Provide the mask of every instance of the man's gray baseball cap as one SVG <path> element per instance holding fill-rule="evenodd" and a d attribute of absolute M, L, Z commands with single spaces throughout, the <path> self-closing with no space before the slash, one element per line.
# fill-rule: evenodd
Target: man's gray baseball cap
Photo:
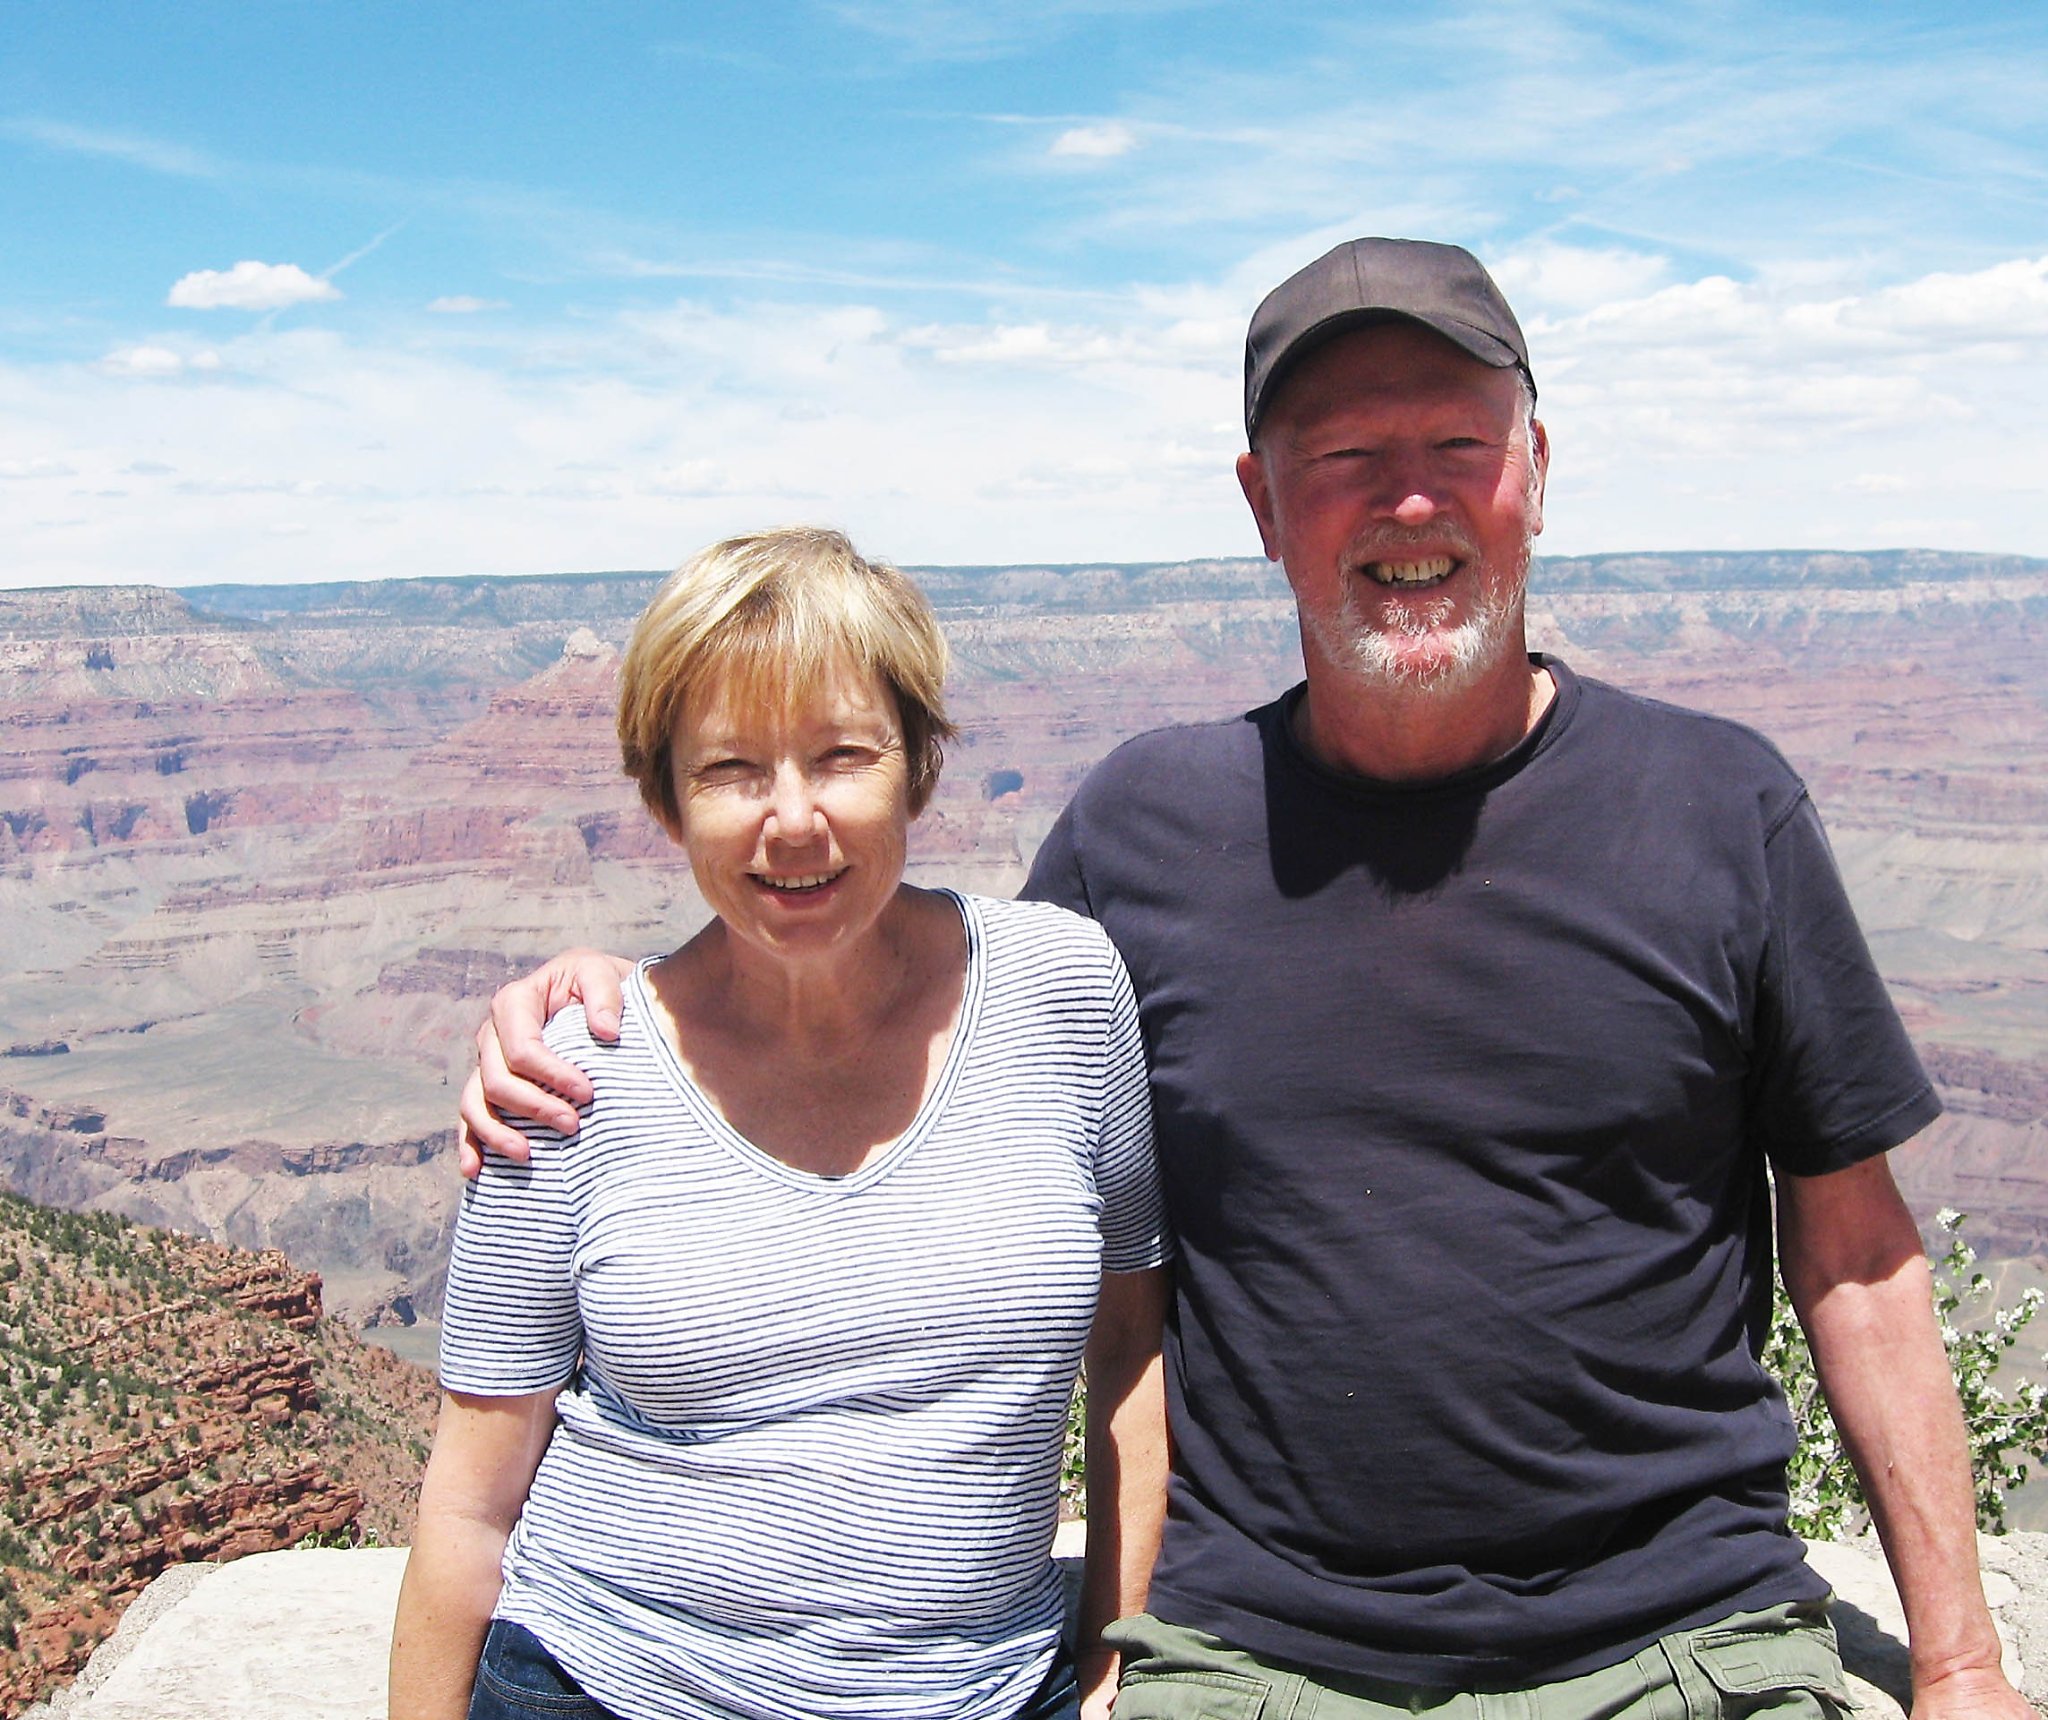
<path fill-rule="evenodd" d="M 1254 440 L 1260 419 L 1289 370 L 1317 346 L 1348 329 L 1394 318 L 1420 322 L 1492 368 L 1518 367 L 1534 391 L 1525 339 L 1508 303 L 1478 260 L 1460 247 L 1426 241 L 1362 237 L 1343 243 L 1290 277 L 1266 296 L 1251 319 L 1245 351 L 1245 420 L 1248 441 Z"/>

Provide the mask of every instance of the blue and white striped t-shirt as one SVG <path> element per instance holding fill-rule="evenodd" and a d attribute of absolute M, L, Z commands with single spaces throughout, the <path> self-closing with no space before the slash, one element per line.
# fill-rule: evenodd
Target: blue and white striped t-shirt
<path fill-rule="evenodd" d="M 547 1042 L 589 1073 L 596 1093 L 573 1140 L 536 1130 L 529 1169 L 493 1159 L 465 1197 L 451 1262 L 440 1367 L 447 1389 L 483 1395 L 521 1395 L 566 1381 L 554 1434 L 506 1553 L 499 1614 L 531 1628 L 595 1699 L 630 1719 L 1011 1720 L 1045 1676 L 1061 1618 L 1060 1590 L 1049 1558 L 1065 1407 L 1104 1270 L 1142 1270 L 1165 1256 L 1141 1039 L 1127 975 L 1095 924 L 1046 904 L 959 898 L 969 951 L 959 1023 L 938 1082 L 906 1134 L 854 1174 L 830 1180 L 792 1169 L 738 1136 L 688 1078 L 653 1020 L 643 970 L 629 982 L 619 1043 L 593 1042 L 578 1009 L 557 1016 Z"/>

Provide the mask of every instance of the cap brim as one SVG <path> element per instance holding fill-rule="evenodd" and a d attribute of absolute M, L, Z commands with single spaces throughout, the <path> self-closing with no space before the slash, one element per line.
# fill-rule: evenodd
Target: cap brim
<path fill-rule="evenodd" d="M 1517 368 L 1528 374 L 1519 352 L 1490 332 L 1450 317 L 1374 307 L 1348 310 L 1328 317 L 1301 332 L 1277 357 L 1269 369 L 1246 428 L 1253 434 L 1283 382 L 1304 359 L 1330 340 L 1355 329 L 1394 322 L 1408 322 L 1429 328 L 1480 362 L 1495 369 Z"/>

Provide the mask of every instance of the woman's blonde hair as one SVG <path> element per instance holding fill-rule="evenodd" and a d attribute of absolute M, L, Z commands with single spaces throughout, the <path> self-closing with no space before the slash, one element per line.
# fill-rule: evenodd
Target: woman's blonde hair
<path fill-rule="evenodd" d="M 617 724 L 624 766 L 651 812 L 672 835 L 681 829 L 671 756 L 674 731 L 687 712 L 718 696 L 785 711 L 806 700 L 846 666 L 876 678 L 893 697 L 905 744 L 910 812 L 922 812 L 937 783 L 944 742 L 958 733 L 942 708 L 947 650 L 929 603 L 915 584 L 894 566 L 863 558 L 841 532 L 800 525 L 731 538 L 704 549 L 668 577 L 637 621 L 621 667 Z"/>

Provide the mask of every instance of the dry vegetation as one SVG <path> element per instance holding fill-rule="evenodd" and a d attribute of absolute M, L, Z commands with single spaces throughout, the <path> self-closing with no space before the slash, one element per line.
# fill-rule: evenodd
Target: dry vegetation
<path fill-rule="evenodd" d="M 0 1195 L 0 1594 L 0 1712 L 11 1712 L 78 1667 L 136 1593 L 169 1564 L 284 1548 L 305 1540 L 405 1539 L 411 1528 L 411 1496 L 431 1424 L 434 1396 L 429 1377 L 321 1319 L 318 1278 L 295 1271 L 280 1255 L 247 1253 L 98 1214 L 64 1214 Z"/>

